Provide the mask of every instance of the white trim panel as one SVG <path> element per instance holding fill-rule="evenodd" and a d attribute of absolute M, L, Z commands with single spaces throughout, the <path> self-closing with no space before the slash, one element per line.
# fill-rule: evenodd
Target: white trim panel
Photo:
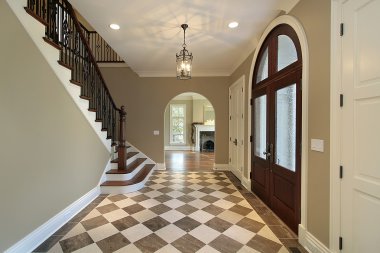
<path fill-rule="evenodd" d="M 313 235 L 308 231 L 300 224 L 299 227 L 299 241 L 301 244 L 307 251 L 315 253 L 330 253 L 330 250 L 321 242 Z"/>
<path fill-rule="evenodd" d="M 165 163 L 156 163 L 155 171 L 156 170 L 162 170 L 162 171 L 166 170 L 166 166 Z"/>
<path fill-rule="evenodd" d="M 250 179 L 243 176 L 241 182 L 244 187 L 249 191 L 251 191 L 251 181 Z"/>
<path fill-rule="evenodd" d="M 31 252 L 70 220 L 78 213 L 84 208 L 92 202 L 100 193 L 99 185 L 97 186 L 63 210 L 21 240 L 5 251 L 5 253 Z"/>
<path fill-rule="evenodd" d="M 216 171 L 230 171 L 229 166 L 228 164 L 214 164 L 214 166 L 213 170 Z"/>

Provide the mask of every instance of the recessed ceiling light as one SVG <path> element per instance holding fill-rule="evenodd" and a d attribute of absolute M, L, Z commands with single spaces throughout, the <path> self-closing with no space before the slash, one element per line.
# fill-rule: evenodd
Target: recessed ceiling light
<path fill-rule="evenodd" d="M 228 27 L 232 29 L 238 27 L 239 23 L 235 21 L 231 22 L 228 24 Z"/>
<path fill-rule="evenodd" d="M 110 24 L 110 28 L 114 30 L 119 30 L 120 28 L 121 27 L 117 24 Z"/>

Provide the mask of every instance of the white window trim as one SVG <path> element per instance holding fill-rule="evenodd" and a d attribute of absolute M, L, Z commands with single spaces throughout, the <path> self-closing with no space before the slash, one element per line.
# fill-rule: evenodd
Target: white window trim
<path fill-rule="evenodd" d="M 170 128 L 170 132 L 169 139 L 170 145 L 185 145 L 187 144 L 186 135 L 186 117 L 187 113 L 186 109 L 186 104 L 170 104 L 170 125 L 169 123 Z M 172 130 L 172 108 L 173 106 L 180 107 L 180 106 L 184 108 L 184 128 L 183 132 L 184 138 L 184 142 L 182 143 L 173 142 L 172 139 L 173 135 Z"/>

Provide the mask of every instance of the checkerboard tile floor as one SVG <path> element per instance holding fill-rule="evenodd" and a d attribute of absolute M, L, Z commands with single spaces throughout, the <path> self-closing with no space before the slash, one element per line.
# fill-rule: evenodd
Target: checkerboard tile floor
<path fill-rule="evenodd" d="M 164 171 L 166 172 L 155 172 L 147 183 L 146 187 L 137 192 L 117 195 L 101 195 L 99 204 L 93 204 L 92 210 L 83 217 L 77 217 L 77 222 L 71 221 L 56 234 L 51 241 L 59 241 L 54 244 L 50 243 L 49 249 L 46 249 L 46 243 L 35 250 L 35 252 L 110 252 L 188 252 L 256 252 L 275 253 L 289 252 L 285 246 L 243 196 L 224 172 L 196 172 L 180 173 Z"/>

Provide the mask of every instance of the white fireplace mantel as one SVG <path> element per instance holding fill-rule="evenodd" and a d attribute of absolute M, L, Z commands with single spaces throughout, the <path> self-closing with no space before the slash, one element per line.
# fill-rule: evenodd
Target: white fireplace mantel
<path fill-rule="evenodd" d="M 196 130 L 195 137 L 195 144 L 194 151 L 200 151 L 200 132 L 203 131 L 215 131 L 215 126 L 213 125 L 195 125 Z"/>

